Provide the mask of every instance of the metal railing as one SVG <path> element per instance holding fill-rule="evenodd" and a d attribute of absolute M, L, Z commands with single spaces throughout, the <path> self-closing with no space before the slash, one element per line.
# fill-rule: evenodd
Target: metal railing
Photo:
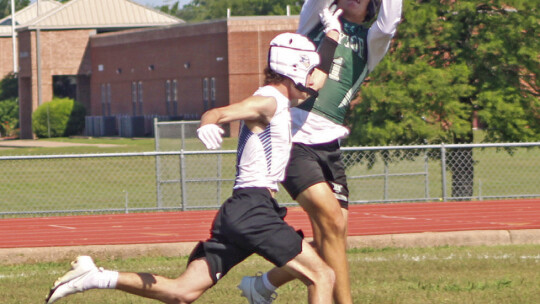
<path fill-rule="evenodd" d="M 234 182 L 236 150 L 206 151 L 196 139 L 190 140 L 186 139 L 184 147 L 175 151 L 162 151 L 134 153 L 60 155 L 0 156 L 0 216 L 6 216 L 108 212 L 124 212 L 182 210 L 216 208 L 229 196 Z M 540 197 L 540 143 L 516 143 L 371 147 L 342 147 L 348 178 L 351 204 L 374 203 L 522 198 Z M 295 204 L 285 191 L 279 191 L 277 198 L 280 203 L 287 205 Z M 194 151 L 188 147 L 201 148 Z"/>

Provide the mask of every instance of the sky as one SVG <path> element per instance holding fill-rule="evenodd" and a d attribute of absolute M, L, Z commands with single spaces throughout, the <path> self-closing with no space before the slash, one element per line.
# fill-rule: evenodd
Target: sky
<path fill-rule="evenodd" d="M 180 2 L 180 7 L 190 2 L 191 0 L 131 0 L 133 1 L 147 6 L 154 7 L 165 5 L 171 5 L 177 2 L 178 1 Z"/>
<path fill-rule="evenodd" d="M 150 7 L 156 7 L 164 5 L 171 5 L 177 2 L 178 1 L 180 2 L 180 7 L 190 2 L 191 0 L 130 0 Z M 35 0 L 31 0 L 32 3 L 37 1 Z"/>

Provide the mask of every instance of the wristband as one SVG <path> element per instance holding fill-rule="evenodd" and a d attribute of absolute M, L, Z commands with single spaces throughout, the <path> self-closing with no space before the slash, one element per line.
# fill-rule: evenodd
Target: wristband
<path fill-rule="evenodd" d="M 321 59 L 321 61 L 317 68 L 326 73 L 327 74 L 329 73 L 331 66 L 333 62 L 334 56 L 335 51 L 338 45 L 338 43 L 334 40 L 325 36 L 322 41 L 318 49 L 319 54 Z"/>

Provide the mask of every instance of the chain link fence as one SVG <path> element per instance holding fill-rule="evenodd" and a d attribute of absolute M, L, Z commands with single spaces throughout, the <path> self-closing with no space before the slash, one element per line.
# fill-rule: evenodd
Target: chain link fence
<path fill-rule="evenodd" d="M 235 176 L 236 150 L 207 151 L 195 137 L 197 122 L 192 122 L 182 126 L 166 123 L 156 128 L 156 152 L 66 155 L 14 156 L 0 156 L 0 217 L 105 212 L 125 212 L 181 210 L 217 208 L 230 196 Z M 343 158 L 347 172 L 351 203 L 374 203 L 522 198 L 540 197 L 540 143 L 509 143 L 504 144 L 435 145 L 382 147 L 343 147 Z M 285 190 L 278 191 L 277 201 L 285 205 L 295 204 Z"/>

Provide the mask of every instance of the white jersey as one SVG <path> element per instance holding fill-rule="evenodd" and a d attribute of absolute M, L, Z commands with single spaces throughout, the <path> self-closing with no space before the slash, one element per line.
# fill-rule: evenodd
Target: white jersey
<path fill-rule="evenodd" d="M 378 14 L 377 20 L 372 24 L 368 31 L 367 41 L 368 53 L 367 61 L 368 73 L 374 70 L 375 66 L 380 62 L 387 52 L 401 18 L 402 4 L 402 0 L 382 0 L 382 4 Z M 292 121 L 292 129 L 293 139 L 294 143 L 315 144 L 329 143 L 328 142 L 346 137 L 349 133 L 349 129 L 342 125 L 334 122 L 323 116 L 313 112 L 297 108 L 291 108 Z M 334 0 L 306 0 L 302 8 L 299 25 L 297 32 L 301 34 L 306 35 L 320 23 L 319 13 L 331 4 Z"/>
<path fill-rule="evenodd" d="M 291 119 L 289 110 L 290 104 L 289 99 L 272 86 L 265 86 L 258 89 L 254 94 L 257 96 L 269 96 L 274 97 L 277 103 L 276 110 L 270 122 L 262 132 L 258 133 L 254 133 L 244 124 L 241 125 L 238 144 L 237 155 L 237 175 L 233 189 L 252 187 L 258 187 L 267 188 L 277 191 L 278 185 L 284 178 L 286 166 L 288 162 L 292 143 L 291 128 Z"/>

